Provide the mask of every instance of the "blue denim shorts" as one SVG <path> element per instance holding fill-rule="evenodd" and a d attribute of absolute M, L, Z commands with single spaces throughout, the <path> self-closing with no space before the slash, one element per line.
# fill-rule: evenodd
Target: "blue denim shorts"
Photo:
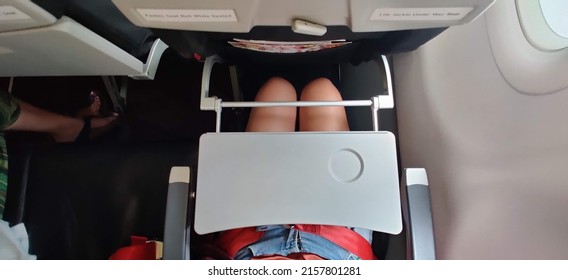
<path fill-rule="evenodd" d="M 255 257 L 273 255 L 277 255 L 286 256 L 293 253 L 308 253 L 315 254 L 325 259 L 332 260 L 359 260 L 359 257 L 330 241 L 318 235 L 298 230 L 292 227 L 286 227 L 282 225 L 272 225 L 270 226 L 263 226 L 257 227 L 257 231 L 264 231 L 263 237 L 257 242 L 241 249 L 235 256 L 234 259 L 239 260 L 247 260 Z M 357 229 L 355 230 L 371 243 L 372 233 L 370 230 Z"/>

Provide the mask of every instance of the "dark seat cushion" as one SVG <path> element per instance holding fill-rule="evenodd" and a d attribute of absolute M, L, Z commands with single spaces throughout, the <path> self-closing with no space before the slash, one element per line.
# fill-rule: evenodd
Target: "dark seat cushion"
<path fill-rule="evenodd" d="M 8 199 L 10 206 L 8 215 L 13 221 L 19 217 L 14 212 L 18 210 L 24 211 L 19 215 L 26 226 L 30 237 L 30 253 L 37 255 L 39 259 L 108 259 L 111 254 L 119 248 L 128 244 L 130 235 L 146 236 L 152 239 L 163 240 L 163 233 L 169 172 L 172 166 L 191 166 L 196 164 L 196 146 L 188 143 L 154 144 L 134 145 L 91 146 L 63 145 L 31 152 L 28 159 L 19 162 L 27 162 L 27 176 L 22 176 L 23 193 L 10 186 Z M 12 199 L 24 198 L 23 204 L 17 205 Z M 19 176 L 11 172 L 10 177 Z M 18 161 L 10 159 L 10 163 Z"/>
<path fill-rule="evenodd" d="M 69 5 L 70 0 L 33 0 L 32 2 L 34 3 L 48 12 L 54 16 L 54 17 L 59 18 L 63 16 Z"/>
<path fill-rule="evenodd" d="M 116 7 L 111 0 L 91 0 L 87 1 L 81 0 L 66 0 L 70 2 L 65 15 L 73 19 L 132 55 L 144 61 L 148 53 L 155 38 L 154 38 L 151 30 L 132 24 Z"/>

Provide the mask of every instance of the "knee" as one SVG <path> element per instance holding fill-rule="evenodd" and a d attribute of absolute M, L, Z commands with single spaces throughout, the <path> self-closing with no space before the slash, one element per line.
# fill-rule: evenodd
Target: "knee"
<path fill-rule="evenodd" d="M 256 97 L 256 101 L 296 101 L 297 98 L 295 89 L 293 85 L 285 79 L 280 77 L 272 77 L 264 84 L 259 92 Z"/>
<path fill-rule="evenodd" d="M 265 84 L 265 86 L 271 87 L 288 88 L 293 88 L 292 84 L 287 80 L 281 77 L 275 76 L 276 77 L 271 77 Z"/>
<path fill-rule="evenodd" d="M 303 101 L 326 101 L 343 100 L 338 90 L 335 86 L 329 79 L 325 78 L 319 78 L 312 81 L 305 86 L 302 92 L 301 99 Z"/>

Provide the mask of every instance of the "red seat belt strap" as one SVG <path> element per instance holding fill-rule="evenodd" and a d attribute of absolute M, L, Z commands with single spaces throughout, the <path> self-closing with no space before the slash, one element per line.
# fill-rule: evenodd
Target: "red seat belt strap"
<path fill-rule="evenodd" d="M 215 243 L 228 254 L 233 259 L 237 252 L 243 248 L 260 240 L 265 232 L 257 231 L 255 227 L 248 227 L 246 228 L 242 228 L 234 229 L 223 232 L 219 238 Z"/>

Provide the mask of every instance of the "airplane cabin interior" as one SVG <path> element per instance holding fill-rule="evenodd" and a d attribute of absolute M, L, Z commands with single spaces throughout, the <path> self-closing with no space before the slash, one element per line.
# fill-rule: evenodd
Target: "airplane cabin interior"
<path fill-rule="evenodd" d="M 1 191 L 3 234 L 15 234 L 20 224 L 24 226 L 25 249 L 7 250 L 1 258 L 31 258 L 55 260 L 96 260 L 121 259 L 141 246 L 152 251 L 152 259 L 191 260 L 220 256 L 208 245 L 224 231 L 276 225 L 301 230 L 312 225 L 338 226 L 344 229 L 364 228 L 369 233 L 373 260 L 568 259 L 567 181 L 568 106 L 568 1 L 564 0 L 202 0 L 0 0 L 0 91 L 21 102 L 19 118 L 26 115 L 27 104 L 72 119 L 84 120 L 81 112 L 98 102 L 97 114 L 84 123 L 87 140 L 59 141 L 49 133 L 5 128 L 3 132 L 6 191 Z M 345 107 L 349 131 L 298 131 L 302 121 L 296 120 L 296 132 L 247 131 L 247 122 L 256 108 L 271 110 L 287 107 L 302 108 Z M 258 100 L 257 95 L 273 76 L 287 80 L 298 95 L 291 101 Z M 329 81 L 340 93 L 341 101 L 305 100 L 299 95 L 316 79 Z M 118 115 L 114 121 L 98 130 L 94 118 Z"/>

